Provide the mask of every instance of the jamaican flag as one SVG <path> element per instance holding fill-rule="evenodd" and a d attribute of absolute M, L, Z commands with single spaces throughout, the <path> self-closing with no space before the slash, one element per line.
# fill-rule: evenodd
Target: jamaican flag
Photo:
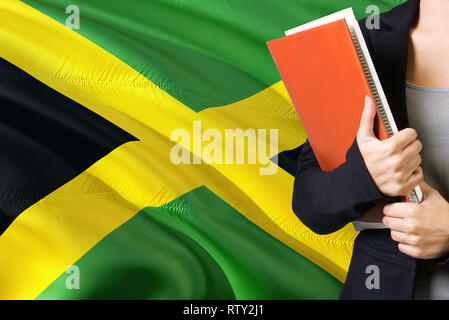
<path fill-rule="evenodd" d="M 306 137 L 264 42 L 283 36 L 283 31 L 352 5 L 358 19 L 368 15 L 367 7 L 374 4 L 383 12 L 404 1 L 332 0 L 115 0 L 0 0 L 0 299 L 336 299 L 349 264 L 355 232 L 351 225 L 327 236 L 316 235 L 304 226 L 292 212 L 291 203 L 296 157 Z M 269 158 L 269 163 L 257 161 L 207 161 L 203 133 L 210 129 L 214 134 L 208 138 L 217 142 L 210 157 L 221 159 L 231 146 L 219 139 L 230 129 L 264 131 L 267 139 L 257 138 Z M 233 156 L 250 154 L 255 145 L 247 143 L 232 146 Z M 173 161 L 174 150 L 192 162 Z M 173 138 L 173 131 L 186 133 L 190 139 Z M 274 135 L 276 131 L 277 153 L 270 155 Z M 271 174 L 261 174 L 261 168 L 276 167 Z"/>

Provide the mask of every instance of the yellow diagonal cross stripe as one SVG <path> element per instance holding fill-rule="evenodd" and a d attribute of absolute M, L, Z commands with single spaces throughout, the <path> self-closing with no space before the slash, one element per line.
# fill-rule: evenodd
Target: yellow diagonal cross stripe
<path fill-rule="evenodd" d="M 260 162 L 252 165 L 226 164 L 174 165 L 170 160 L 170 151 L 174 144 L 169 138 L 172 131 L 183 127 L 193 136 L 192 121 L 201 121 L 204 130 L 214 127 L 224 135 L 225 129 L 277 129 L 279 133 L 279 151 L 292 149 L 304 141 L 305 136 L 282 83 L 278 83 L 251 97 L 227 106 L 206 109 L 196 113 L 156 86 L 128 65 L 93 43 L 43 14 L 16 0 L 0 1 L 0 56 L 16 65 L 42 82 L 88 108 L 137 137 L 140 141 L 128 142 L 98 161 L 84 172 L 23 212 L 0 238 L 0 299 L 31 299 L 36 297 L 64 271 L 103 238 L 145 207 L 162 205 L 197 187 L 204 185 L 265 231 L 319 265 L 339 279 L 344 280 L 356 231 L 350 225 L 331 235 L 319 237 L 302 225 L 291 210 L 291 192 L 293 185 L 293 177 L 281 169 L 271 176 L 259 175 Z M 183 145 L 192 153 L 201 157 L 190 145 Z M 36 231 L 45 229 L 45 234 Z"/>

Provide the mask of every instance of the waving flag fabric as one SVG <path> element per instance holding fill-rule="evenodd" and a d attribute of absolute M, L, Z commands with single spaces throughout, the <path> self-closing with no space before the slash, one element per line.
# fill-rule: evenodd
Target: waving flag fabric
<path fill-rule="evenodd" d="M 1 0 L 0 5 L 0 229 L 0 299 L 336 299 L 348 268 L 355 232 L 351 225 L 331 235 L 318 236 L 302 225 L 290 208 L 296 157 L 306 137 L 265 45 L 265 41 L 282 36 L 285 30 L 351 5 L 359 18 L 366 16 L 366 6 L 376 4 L 382 12 L 402 2 L 390 0 L 379 1 L 233 0 L 222 1 L 132 0 Z M 184 129 L 194 137 L 194 123 L 201 123 L 202 130 L 214 129 L 223 134 L 228 129 L 278 129 L 278 155 L 269 155 L 280 166 L 273 175 L 260 175 L 261 163 L 247 164 L 210 163 L 174 164 L 169 155 L 177 142 L 170 139 L 173 130 Z M 80 27 L 72 30 L 66 26 L 67 6 L 78 6 L 80 13 Z M 66 269 L 75 265 L 79 270 L 79 288 L 68 288 Z M 192 158 L 201 159 L 201 152 L 192 140 L 181 145 Z M 248 144 L 247 149 L 237 146 L 234 152 L 248 154 L 254 146 Z M 271 150 L 269 140 L 264 148 Z"/>

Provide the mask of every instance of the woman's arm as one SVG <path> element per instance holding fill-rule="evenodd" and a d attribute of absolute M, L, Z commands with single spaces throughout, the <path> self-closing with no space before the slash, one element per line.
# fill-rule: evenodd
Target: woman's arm
<path fill-rule="evenodd" d="M 298 160 L 297 172 L 294 184 L 293 201 L 293 210 L 300 220 L 315 233 L 322 234 L 331 233 L 343 227 L 348 223 L 358 219 L 374 205 L 388 202 L 389 198 L 382 195 L 373 182 L 367 170 L 355 139 L 353 144 L 346 154 L 346 162 L 330 172 L 322 171 L 308 141 L 306 142 Z"/>
<path fill-rule="evenodd" d="M 308 141 L 306 142 L 298 160 L 298 164 L 293 193 L 293 210 L 300 220 L 313 231 L 319 234 L 325 234 L 333 232 L 341 228 L 350 222 L 360 218 L 374 205 L 396 201 L 398 196 L 405 195 L 423 180 L 422 170 L 419 166 L 421 162 L 419 154 L 421 147 L 414 130 L 410 129 L 405 129 L 387 140 L 381 141 L 376 138 L 373 131 L 374 121 L 376 113 L 375 105 L 371 99 L 367 99 L 361 121 L 357 137 L 346 154 L 346 162 L 330 172 L 322 171 Z"/>

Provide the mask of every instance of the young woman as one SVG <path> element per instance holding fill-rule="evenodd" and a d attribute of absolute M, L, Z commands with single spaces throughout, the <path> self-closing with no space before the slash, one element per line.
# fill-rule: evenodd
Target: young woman
<path fill-rule="evenodd" d="M 341 293 L 340 299 L 449 299 L 449 203 L 445 200 L 449 198 L 449 64 L 445 63 L 449 52 L 449 0 L 410 0 L 380 15 L 380 29 L 367 29 L 365 20 L 359 21 L 380 79 L 400 132 L 387 140 L 379 141 L 373 133 L 373 124 L 376 111 L 373 101 L 367 99 L 356 139 L 347 153 L 346 162 L 331 172 L 322 172 L 310 146 L 307 141 L 299 157 L 293 196 L 293 209 L 302 222 L 314 231 L 321 234 L 334 232 L 348 223 L 357 220 L 382 221 L 389 229 L 363 230 L 357 236 L 347 278 Z M 398 197 L 405 195 L 417 185 L 421 186 L 425 200 L 420 204 L 398 202 Z M 366 285 L 368 266 L 378 266 L 380 284 L 378 288 Z"/>

